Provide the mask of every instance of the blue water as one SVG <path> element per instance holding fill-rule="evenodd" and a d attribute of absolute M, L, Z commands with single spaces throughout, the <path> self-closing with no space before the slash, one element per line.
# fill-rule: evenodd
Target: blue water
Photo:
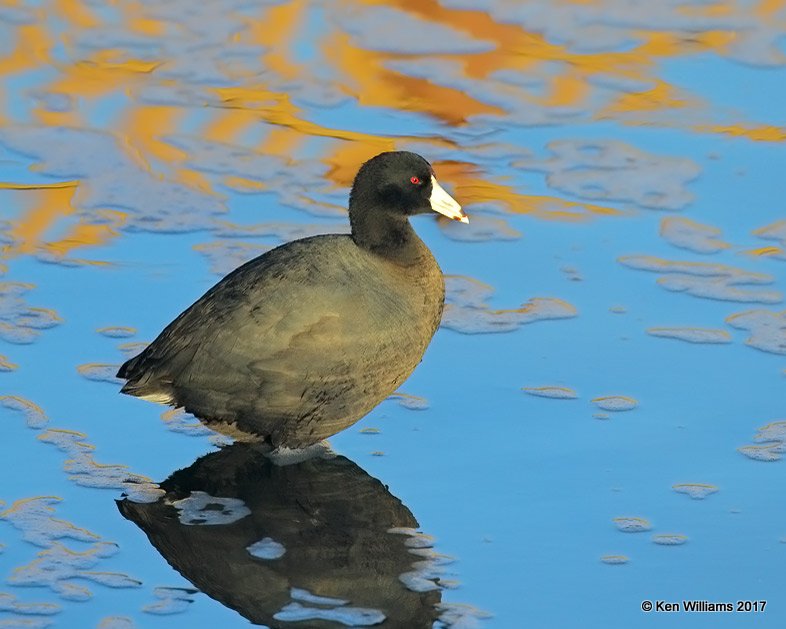
<path fill-rule="evenodd" d="M 581 114 L 557 123 L 522 125 L 516 117 L 537 107 L 554 116 L 557 106 L 505 101 L 505 114 L 469 116 L 463 126 L 437 120 L 428 113 L 426 88 L 377 72 L 402 100 L 384 105 L 358 102 L 370 85 L 318 52 L 352 23 L 352 12 L 336 13 L 304 3 L 290 61 L 313 71 L 294 79 L 280 76 L 256 54 L 239 55 L 237 63 L 258 64 L 258 74 L 236 77 L 226 56 L 224 70 L 238 86 L 287 94 L 301 109 L 295 126 L 262 116 L 217 140 L 235 147 L 229 171 L 240 172 L 273 131 L 291 133 L 292 146 L 283 152 L 280 171 L 258 173 L 266 190 L 242 195 L 224 180 L 217 154 L 147 154 L 122 121 L 145 106 L 137 96 L 142 87 L 184 88 L 186 103 L 172 106 L 174 125 L 151 133 L 156 142 L 181 133 L 209 140 L 207 126 L 225 112 L 205 105 L 216 94 L 204 79 L 166 78 L 166 67 L 127 76 L 119 66 L 82 78 L 86 95 L 74 94 L 77 127 L 115 134 L 98 155 L 87 137 L 64 148 L 50 138 L 59 122 L 43 120 L 39 136 L 25 135 L 25 125 L 37 120 L 29 90 L 78 72 L 80 54 L 59 49 L 66 35 L 83 44 L 92 32 L 68 21 L 49 34 L 59 65 L 42 58 L 1 75 L 0 182 L 16 185 L 60 182 L 51 164 L 73 156 L 80 187 L 70 215 L 62 207 L 37 235 L 29 235 L 46 190 L 0 190 L 0 242 L 6 282 L 33 283 L 21 305 L 0 294 L 0 322 L 11 322 L 26 307 L 54 309 L 62 321 L 25 345 L 0 340 L 0 354 L 19 367 L 0 374 L 0 395 L 19 396 L 41 407 L 47 424 L 29 428 L 22 413 L 0 405 L 4 437 L 0 515 L 0 593 L 58 606 L 52 615 L 23 613 L 0 597 L 0 622 L 10 626 L 98 627 L 245 626 L 250 622 L 207 586 L 154 614 L 155 587 L 192 588 L 200 576 L 178 572 L 114 504 L 128 488 L 116 479 L 103 489 L 76 483 L 70 454 L 39 438 L 52 428 L 82 433 L 96 463 L 119 465 L 158 484 L 218 447 L 210 437 L 169 431 L 160 417 L 166 408 L 119 394 L 117 383 L 88 380 L 76 368 L 87 363 L 120 364 L 122 343 L 151 341 L 166 324 L 219 279 L 197 247 L 215 242 L 277 244 L 275 237 L 219 239 L 213 219 L 238 223 L 335 224 L 344 218 L 315 216 L 309 201 L 345 198 L 347 188 L 329 179 L 335 160 L 354 173 L 362 159 L 379 149 L 367 135 L 347 141 L 323 137 L 311 125 L 393 139 L 402 147 L 414 138 L 472 218 L 499 217 L 522 236 L 508 241 L 486 236 L 472 243 L 450 238 L 431 216 L 412 221 L 447 274 L 474 278 L 493 288 L 485 311 L 460 310 L 464 329 L 537 298 L 559 298 L 576 308 L 576 317 L 528 322 L 507 332 L 470 334 L 442 327 L 402 392 L 427 399 L 427 409 L 410 410 L 390 398 L 357 424 L 330 439 L 331 447 L 381 483 L 373 493 L 383 506 L 400 501 L 441 552 L 454 558 L 441 578 L 453 583 L 437 592 L 443 603 L 470 605 L 458 627 L 782 627 L 786 618 L 780 578 L 786 545 L 782 441 L 770 441 L 775 461 L 756 461 L 740 452 L 764 425 L 781 420 L 786 361 L 776 345 L 786 339 L 786 320 L 770 330 L 769 352 L 745 346 L 750 333 L 727 324 L 727 317 L 750 310 L 782 313 L 783 304 L 740 300 L 726 287 L 721 299 L 668 290 L 657 281 L 669 274 L 636 270 L 619 263 L 622 256 L 644 255 L 672 261 L 720 264 L 770 276 L 763 285 L 731 285 L 742 290 L 786 291 L 786 257 L 750 254 L 754 248 L 785 245 L 752 232 L 783 219 L 783 137 L 759 141 L 712 131 L 709 127 L 783 125 L 786 70 L 689 48 L 641 69 L 641 80 L 661 79 L 687 97 L 685 110 L 632 111 L 628 118 L 600 115 L 604 105 L 587 98 L 576 107 Z M 73 574 L 46 585 L 26 586 L 17 581 L 40 552 L 85 552 L 101 541 L 117 544 L 117 552 L 73 569 L 123 574 L 139 583 L 115 588 Z M 154 234 L 140 218 L 182 168 L 201 176 L 214 191 L 190 187 L 198 212 L 172 206 L 173 226 Z M 726 247 L 711 255 L 676 247 L 659 233 L 665 217 L 681 217 L 719 229 Z M 130 194 L 122 228 L 106 242 L 71 234 L 77 224 L 102 225 L 107 181 Z M 642 601 L 768 601 L 762 613 L 641 612 Z M 550 143 L 601 142 L 619 162 L 565 163 L 556 169 Z M 592 203 L 617 212 L 563 221 L 536 211 L 534 195 L 565 202 Z M 708 328 L 729 336 L 724 344 L 692 343 L 649 335 L 647 329 L 664 327 Z M 216 60 L 221 58 L 221 29 L 247 10 L 228 1 L 224 10 L 200 18 L 215 30 L 201 36 Z M 692 197 L 673 210 L 647 209 L 633 192 L 651 183 Z M 174 36 L 176 18 L 140 5 L 137 9 L 168 25 L 168 47 L 158 54 L 185 63 L 194 35 Z M 621 193 L 591 200 L 564 189 L 586 173 Z M 97 28 L 106 38 L 141 37 L 122 17 L 102 14 Z M 591 400 L 612 394 L 634 398 L 637 407 L 625 412 L 603 411 Z M 44 496 L 58 497 L 51 512 L 19 522 L 14 514 Z M 577 399 L 549 399 L 526 394 L 523 387 L 568 386 Z M 319 79 L 340 90 L 344 100 L 311 106 Z M 460 76 L 492 102 L 498 82 L 469 74 Z M 57 535 L 60 520 L 94 533 L 92 543 Z M 673 489 L 683 483 L 711 484 L 715 492 L 698 500 Z M 71 248 L 65 260 L 45 262 L 42 244 L 57 241 Z M 646 518 L 648 531 L 620 532 L 613 518 Z M 93 594 L 87 601 L 72 600 L 57 583 L 85 585 Z M 572 41 L 567 24 L 547 12 L 555 41 Z M 96 331 L 109 325 L 135 328 L 130 338 L 109 338 Z M 138 157 L 150 167 L 144 188 L 130 173 Z M 532 77 L 548 80 L 565 68 L 532 67 Z M 509 21 L 538 33 L 536 26 L 494 13 L 500 33 Z M 685 535 L 681 545 L 656 545 L 653 535 Z M 495 199 L 492 185 L 510 185 L 516 200 Z M 110 75 L 120 86 L 95 96 L 92 90 Z M 753 29 L 785 23 L 779 18 L 753 18 Z M 107 480 L 105 469 L 91 466 L 86 478 Z M 502 46 L 500 69 L 519 54 Z M 473 175 L 454 174 L 454 161 L 473 167 Z M 466 61 L 485 53 L 457 51 L 451 58 Z M 100 266 L 67 263 L 70 257 L 108 263 Z M 445 59 L 423 52 L 423 68 Z M 358 149 L 355 163 L 340 155 L 345 148 Z M 475 177 L 492 198 L 479 201 Z M 0 17 L 0 25 L 15 34 L 20 27 Z M 320 596 L 336 596 L 328 577 Z M 701 169 L 696 178 L 686 177 L 688 163 Z M 120 164 L 107 178 L 103 163 Z M 687 28 L 675 17 L 674 36 Z M 624 162 L 634 152 L 642 162 Z"/>

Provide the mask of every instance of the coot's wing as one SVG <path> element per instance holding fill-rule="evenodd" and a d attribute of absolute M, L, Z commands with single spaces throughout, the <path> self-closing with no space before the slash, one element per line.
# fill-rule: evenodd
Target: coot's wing
<path fill-rule="evenodd" d="M 370 379 L 389 378 L 385 365 L 400 363 L 400 353 L 413 351 L 406 324 L 412 314 L 401 310 L 409 302 L 396 299 L 385 279 L 363 267 L 368 259 L 357 255 L 353 241 L 344 235 L 308 238 L 278 248 L 242 266 L 215 286 L 164 330 L 144 353 L 125 365 L 120 375 L 130 379 L 126 391 L 143 388 L 154 398 L 159 391 L 174 393 L 174 401 L 204 416 L 227 415 L 225 408 L 258 407 L 267 412 L 289 414 L 312 401 L 302 399 L 306 387 L 319 385 L 337 395 L 334 385 L 366 387 Z"/>

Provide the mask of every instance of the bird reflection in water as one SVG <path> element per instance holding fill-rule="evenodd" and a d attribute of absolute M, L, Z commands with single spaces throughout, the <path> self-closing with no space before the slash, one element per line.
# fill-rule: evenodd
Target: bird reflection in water
<path fill-rule="evenodd" d="M 334 628 L 344 626 L 431 627 L 445 617 L 438 575 L 444 558 L 433 551 L 428 537 L 414 531 L 418 524 L 410 511 L 380 483 L 350 460 L 327 451 L 299 463 L 278 466 L 252 445 L 237 443 L 200 458 L 188 468 L 176 472 L 160 485 L 167 494 L 159 501 L 147 504 L 135 503 L 126 498 L 117 502 L 121 513 L 144 531 L 153 545 L 173 567 L 201 591 L 243 615 L 253 623 L 276 627 Z"/>

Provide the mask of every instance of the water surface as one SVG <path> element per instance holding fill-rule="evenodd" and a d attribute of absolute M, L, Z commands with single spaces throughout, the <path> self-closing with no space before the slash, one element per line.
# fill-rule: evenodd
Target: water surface
<path fill-rule="evenodd" d="M 783 626 L 786 616 L 781 585 L 786 536 L 783 502 L 786 222 L 782 181 L 786 132 L 786 5 L 778 0 L 662 3 L 615 1 L 251 2 L 43 0 L 5 3 L 0 9 L 0 406 L 4 433 L 0 517 L 0 623 L 14 627 L 240 627 L 252 622 L 325 627 L 356 625 L 490 627 Z M 282 242 L 310 234 L 346 230 L 345 198 L 359 163 L 382 150 L 418 150 L 472 217 L 469 227 L 422 216 L 414 221 L 447 275 L 449 302 L 443 323 L 423 362 L 399 393 L 330 443 L 338 455 L 282 471 L 210 434 L 189 416 L 119 394 L 112 369 L 155 337 L 160 329 L 230 269 Z M 641 601 L 767 601 L 764 613 L 642 613 Z M 325 518 L 291 531 L 293 500 Z M 346 572 L 323 558 L 358 551 Z"/>

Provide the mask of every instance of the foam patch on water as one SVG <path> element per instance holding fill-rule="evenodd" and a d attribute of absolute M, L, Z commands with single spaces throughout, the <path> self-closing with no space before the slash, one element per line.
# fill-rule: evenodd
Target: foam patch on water
<path fill-rule="evenodd" d="M 647 519 L 638 517 L 617 517 L 612 520 L 619 531 L 627 533 L 634 533 L 643 532 L 651 530 L 652 526 L 650 522 Z"/>
<path fill-rule="evenodd" d="M 437 552 L 433 549 L 434 538 L 415 529 L 406 527 L 397 527 L 388 529 L 388 534 L 402 535 L 406 537 L 404 544 L 409 548 L 409 552 L 419 558 L 411 564 L 413 569 L 400 575 L 399 579 L 408 590 L 415 592 L 425 592 L 442 589 L 441 582 L 446 572 L 444 568 L 455 560 L 451 557 Z"/>
<path fill-rule="evenodd" d="M 54 624 L 52 620 L 40 618 L 12 618 L 0 621 L 0 626 L 3 629 L 46 629 Z"/>
<path fill-rule="evenodd" d="M 292 599 L 300 602 L 318 605 L 322 605 L 341 606 L 349 604 L 349 600 L 316 595 L 305 589 L 299 588 L 291 588 L 290 593 Z"/>
<path fill-rule="evenodd" d="M 773 462 L 782 460 L 784 452 L 786 452 L 786 447 L 781 443 L 776 444 L 760 445 L 753 445 L 743 446 L 737 449 L 740 453 L 749 458 L 756 461 L 767 462 Z"/>
<path fill-rule="evenodd" d="M 578 312 L 575 307 L 563 300 L 554 298 L 533 298 L 519 308 L 500 310 L 491 308 L 485 301 L 493 294 L 493 288 L 472 278 L 461 276 L 446 276 L 446 301 L 441 326 L 458 332 L 470 334 L 510 332 L 524 325 L 538 321 L 577 317 Z"/>
<path fill-rule="evenodd" d="M 568 265 L 560 266 L 560 270 L 565 276 L 569 281 L 575 281 L 573 282 L 583 281 L 584 278 L 578 268 Z"/>
<path fill-rule="evenodd" d="M 132 337 L 137 334 L 136 328 L 125 326 L 110 326 L 108 327 L 104 327 L 97 329 L 98 333 L 104 336 L 112 338 L 127 338 Z"/>
<path fill-rule="evenodd" d="M 269 537 L 267 537 L 247 547 L 247 551 L 254 557 L 265 560 L 273 560 L 278 559 L 286 553 L 286 549 L 283 545 Z"/>
<path fill-rule="evenodd" d="M 771 422 L 758 429 L 753 441 L 762 442 L 778 441 L 782 442 L 786 441 L 786 420 L 777 421 Z"/>
<path fill-rule="evenodd" d="M 0 405 L 6 408 L 19 412 L 24 415 L 27 426 L 34 429 L 39 429 L 44 427 L 49 421 L 42 408 L 33 402 L 19 396 L 10 395 L 0 396 Z"/>
<path fill-rule="evenodd" d="M 688 540 L 687 536 L 680 534 L 669 533 L 667 534 L 659 534 L 653 535 L 652 540 L 656 544 L 660 545 L 673 546 L 685 544 Z"/>
<path fill-rule="evenodd" d="M 47 587 L 64 599 L 74 601 L 85 601 L 92 597 L 90 588 L 73 582 L 74 580 L 87 581 L 114 588 L 138 587 L 140 582 L 124 573 L 91 570 L 103 560 L 112 556 L 119 550 L 116 544 L 104 541 L 96 534 L 54 516 L 54 507 L 62 500 L 52 497 L 35 497 L 17 501 L 0 515 L 22 533 L 23 539 L 43 548 L 30 563 L 16 568 L 7 580 L 10 585 Z M 66 546 L 60 541 L 66 539 L 74 540 L 87 544 L 87 548 L 75 550 Z"/>
<path fill-rule="evenodd" d="M 0 355 L 0 372 L 9 372 L 14 371 L 18 369 L 18 365 L 11 362 L 5 355 Z"/>
<path fill-rule="evenodd" d="M 143 351 L 149 344 L 149 342 L 130 342 L 126 343 L 122 343 L 117 346 L 117 348 L 121 353 L 124 357 L 129 358 L 133 357 L 137 355 Z"/>
<path fill-rule="evenodd" d="M 302 588 L 291 588 L 290 593 L 293 602 L 287 604 L 273 616 L 277 620 L 288 622 L 297 622 L 311 620 L 327 620 L 344 626 L 355 627 L 372 626 L 384 622 L 386 617 L 381 611 L 374 609 L 354 607 L 349 606 L 350 600 L 317 595 Z"/>
<path fill-rule="evenodd" d="M 127 616 L 106 616 L 100 620 L 97 629 L 135 629 L 136 626 L 132 618 Z"/>
<path fill-rule="evenodd" d="M 120 365 L 116 364 L 89 363 L 77 366 L 77 372 L 83 377 L 89 380 L 99 382 L 104 382 L 116 385 L 123 384 L 126 380 L 116 377 Z"/>
<path fill-rule="evenodd" d="M 538 387 L 524 387 L 521 389 L 528 394 L 538 397 L 542 397 L 554 399 L 577 399 L 578 397 L 577 393 L 572 388 L 559 386 L 542 386 Z"/>
<path fill-rule="evenodd" d="M 73 431 L 58 429 L 50 429 L 38 436 L 42 442 L 52 444 L 68 456 L 63 466 L 70 479 L 80 486 L 123 490 L 131 501 L 145 503 L 154 502 L 165 494 L 151 479 L 131 472 L 123 465 L 97 463 L 94 459 L 92 453 L 95 447 L 88 443 L 86 434 Z"/>
<path fill-rule="evenodd" d="M 388 397 L 388 399 L 397 400 L 399 405 L 400 406 L 409 410 L 427 410 L 429 406 L 428 400 L 424 397 L 408 394 L 401 392 L 396 392 Z"/>
<path fill-rule="evenodd" d="M 732 327 L 750 332 L 750 337 L 745 341 L 748 346 L 770 353 L 781 354 L 786 354 L 786 311 L 779 312 L 760 309 L 746 311 L 729 316 L 725 321 Z"/>
<path fill-rule="evenodd" d="M 43 615 L 45 616 L 57 614 L 61 611 L 61 606 L 57 604 L 47 602 L 29 603 L 20 602 L 17 597 L 8 593 L 0 592 L 0 612 L 9 612 L 25 616 L 36 615 Z"/>
<path fill-rule="evenodd" d="M 169 431 L 196 437 L 209 436 L 216 434 L 195 417 L 181 408 L 176 408 L 165 411 L 160 417 Z"/>
<path fill-rule="evenodd" d="M 29 306 L 24 297 L 28 292 L 34 288 L 33 284 L 14 282 L 0 282 L 0 339 L 17 344 L 26 344 L 34 342 L 40 336 L 40 331 L 54 327 L 62 321 L 55 311 L 50 309 Z"/>
<path fill-rule="evenodd" d="M 672 245 L 698 253 L 705 254 L 716 253 L 730 247 L 728 243 L 720 239 L 722 233 L 720 229 L 712 226 L 699 223 L 683 217 L 666 217 L 661 222 L 660 231 L 661 236 Z"/>
<path fill-rule="evenodd" d="M 439 614 L 440 629 L 478 629 L 481 625 L 481 621 L 491 618 L 492 614 L 473 606 L 465 604 L 443 602 L 435 606 Z"/>
<path fill-rule="evenodd" d="M 647 333 L 652 336 L 675 339 L 695 344 L 726 344 L 731 343 L 732 339 L 730 334 L 726 330 L 694 327 L 656 327 L 647 329 Z"/>
<path fill-rule="evenodd" d="M 756 461 L 769 462 L 781 460 L 786 450 L 786 421 L 781 420 L 769 423 L 759 429 L 752 440 L 760 445 L 749 445 L 738 448 L 738 451 L 747 457 Z"/>
<path fill-rule="evenodd" d="M 692 202 L 693 196 L 686 188 L 687 184 L 697 178 L 702 169 L 694 162 L 687 158 L 656 155 L 619 141 L 611 140 L 559 140 L 546 145 L 551 155 L 544 159 L 535 158 L 519 160 L 512 165 L 517 168 L 547 173 L 547 181 L 549 186 L 567 194 L 594 201 L 608 201 L 630 203 L 642 208 L 666 210 L 676 210 L 684 208 Z"/>
<path fill-rule="evenodd" d="M 300 463 L 313 458 L 334 458 L 336 455 L 332 449 L 328 441 L 323 441 L 304 448 L 289 448 L 281 446 L 272 451 L 265 454 L 271 461 L 275 465 L 283 466 Z"/>
<path fill-rule="evenodd" d="M 158 615 L 170 615 L 185 612 L 194 601 L 194 596 L 198 591 L 194 589 L 185 588 L 160 586 L 153 589 L 153 595 L 157 600 L 142 607 L 142 611 L 149 614 Z"/>
<path fill-rule="evenodd" d="M 628 556 L 622 555 L 604 555 L 599 559 L 604 563 L 610 565 L 620 565 L 627 564 L 630 560 Z"/>
<path fill-rule="evenodd" d="M 62 502 L 61 498 L 49 496 L 41 496 L 16 501 L 7 509 L 0 513 L 0 518 L 8 522 L 22 533 L 22 538 L 26 541 L 37 546 L 45 548 L 51 546 L 54 540 L 67 539 L 90 543 L 100 540 L 99 536 L 86 529 L 78 527 L 67 521 L 54 517 L 55 507 Z"/>
<path fill-rule="evenodd" d="M 694 483 L 684 483 L 682 484 L 675 484 L 672 488 L 675 492 L 687 495 L 694 500 L 702 500 L 719 491 L 718 487 L 710 484 Z"/>
<path fill-rule="evenodd" d="M 639 403 L 633 398 L 628 396 L 616 395 L 593 398 L 592 401 L 596 406 L 606 411 L 617 412 L 627 411 L 635 409 Z"/>
<path fill-rule="evenodd" d="M 710 279 L 702 277 L 671 275 L 659 278 L 658 284 L 669 291 L 682 292 L 698 297 L 725 301 L 771 303 L 777 303 L 782 301 L 783 297 L 780 291 L 745 289 L 732 286 L 732 278 L 716 279 Z"/>
<path fill-rule="evenodd" d="M 772 284 L 775 278 L 768 274 L 750 272 L 736 267 L 719 264 L 685 261 L 673 261 L 646 255 L 621 256 L 618 261 L 629 268 L 664 274 L 658 280 L 658 284 L 668 290 L 685 293 L 698 297 L 725 301 L 775 303 L 782 301 L 783 296 L 781 292 L 773 290 L 760 290 L 746 287 L 750 285 Z"/>
<path fill-rule="evenodd" d="M 242 500 L 236 498 L 220 497 L 215 497 L 201 491 L 194 491 L 186 498 L 173 502 L 172 505 L 178 510 L 180 522 L 185 525 L 227 525 L 247 517 L 251 512 Z"/>
<path fill-rule="evenodd" d="M 324 620 L 350 627 L 360 627 L 371 626 L 383 623 L 387 617 L 381 611 L 374 609 L 350 607 L 340 607 L 332 609 L 309 607 L 296 603 L 289 603 L 272 617 L 277 620 L 288 622 L 299 622 L 313 620 Z"/>
<path fill-rule="evenodd" d="M 780 245 L 780 249 L 772 256 L 782 260 L 786 260 L 786 219 L 782 219 L 758 229 L 752 232 L 757 236 L 763 239 L 777 241 Z"/>

